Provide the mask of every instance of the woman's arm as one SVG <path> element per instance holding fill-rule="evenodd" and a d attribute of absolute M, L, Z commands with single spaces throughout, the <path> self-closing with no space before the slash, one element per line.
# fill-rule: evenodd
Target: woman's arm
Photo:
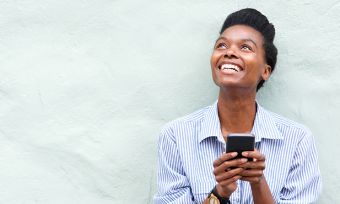
<path fill-rule="evenodd" d="M 285 185 L 281 191 L 279 203 L 286 204 L 302 203 L 304 204 L 315 203 L 321 191 L 321 179 L 319 167 L 318 162 L 317 152 L 313 136 L 310 131 L 306 131 L 299 143 L 294 153 L 294 157 L 287 177 Z"/>
<path fill-rule="evenodd" d="M 259 182 L 250 184 L 251 186 L 253 198 L 255 204 L 274 204 L 275 202 L 272 196 L 271 192 L 264 176 L 260 179 L 260 181 Z"/>
<path fill-rule="evenodd" d="M 188 179 L 185 174 L 180 156 L 178 150 L 174 136 L 171 128 L 169 127 L 163 129 L 159 137 L 158 146 L 158 174 L 157 183 L 158 189 L 157 193 L 154 198 L 154 204 L 194 204 L 193 197 Z"/>

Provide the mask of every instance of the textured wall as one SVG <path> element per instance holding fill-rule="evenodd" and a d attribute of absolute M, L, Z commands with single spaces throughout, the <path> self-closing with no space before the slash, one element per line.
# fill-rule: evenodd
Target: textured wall
<path fill-rule="evenodd" d="M 228 1 L 178 0 L 168 1 L 146 0 L 142 1 L 122 0 L 71 0 L 1 0 L 0 6 L 0 203 L 10 204 L 109 203 L 152 203 L 156 179 L 156 142 L 160 128 L 168 121 L 210 104 L 216 99 L 217 91 L 211 80 L 209 61 L 211 51 L 219 29 L 226 15 L 232 11 L 245 7 L 255 7 L 265 13 L 277 28 L 276 44 L 279 50 L 279 59 L 276 71 L 259 95 L 259 100 L 265 107 L 309 126 L 315 134 L 323 178 L 324 188 L 319 204 L 340 203 L 340 198 L 336 196 L 340 189 L 339 139 L 340 125 L 340 70 L 338 64 L 340 25 L 340 1 L 333 0 L 313 1 L 304 0 L 296 1 Z"/>

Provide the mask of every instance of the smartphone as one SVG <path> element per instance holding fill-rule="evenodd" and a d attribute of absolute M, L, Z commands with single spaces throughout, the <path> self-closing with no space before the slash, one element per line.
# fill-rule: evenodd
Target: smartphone
<path fill-rule="evenodd" d="M 227 153 L 232 152 L 236 152 L 239 154 L 233 159 L 242 158 L 243 158 L 242 153 L 242 152 L 247 151 L 254 151 L 255 143 L 255 137 L 253 134 L 247 133 L 231 133 L 227 135 L 226 150 Z M 248 161 L 252 161 L 252 158 L 248 158 Z"/>

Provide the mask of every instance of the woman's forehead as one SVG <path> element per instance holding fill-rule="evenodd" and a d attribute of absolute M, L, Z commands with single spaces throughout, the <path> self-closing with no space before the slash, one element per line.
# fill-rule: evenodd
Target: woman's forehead
<path fill-rule="evenodd" d="M 223 38 L 229 40 L 248 40 L 253 41 L 257 44 L 259 43 L 263 43 L 263 36 L 260 32 L 253 28 L 249 26 L 245 25 L 235 25 L 230 27 L 229 27 L 222 32 L 220 36 L 220 38 Z"/>

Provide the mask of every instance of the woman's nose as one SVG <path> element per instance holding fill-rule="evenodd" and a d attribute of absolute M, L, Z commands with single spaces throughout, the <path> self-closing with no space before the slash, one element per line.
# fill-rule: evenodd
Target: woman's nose
<path fill-rule="evenodd" d="M 236 53 L 232 48 L 228 48 L 230 49 L 227 49 L 224 55 L 225 58 L 238 58 Z"/>

